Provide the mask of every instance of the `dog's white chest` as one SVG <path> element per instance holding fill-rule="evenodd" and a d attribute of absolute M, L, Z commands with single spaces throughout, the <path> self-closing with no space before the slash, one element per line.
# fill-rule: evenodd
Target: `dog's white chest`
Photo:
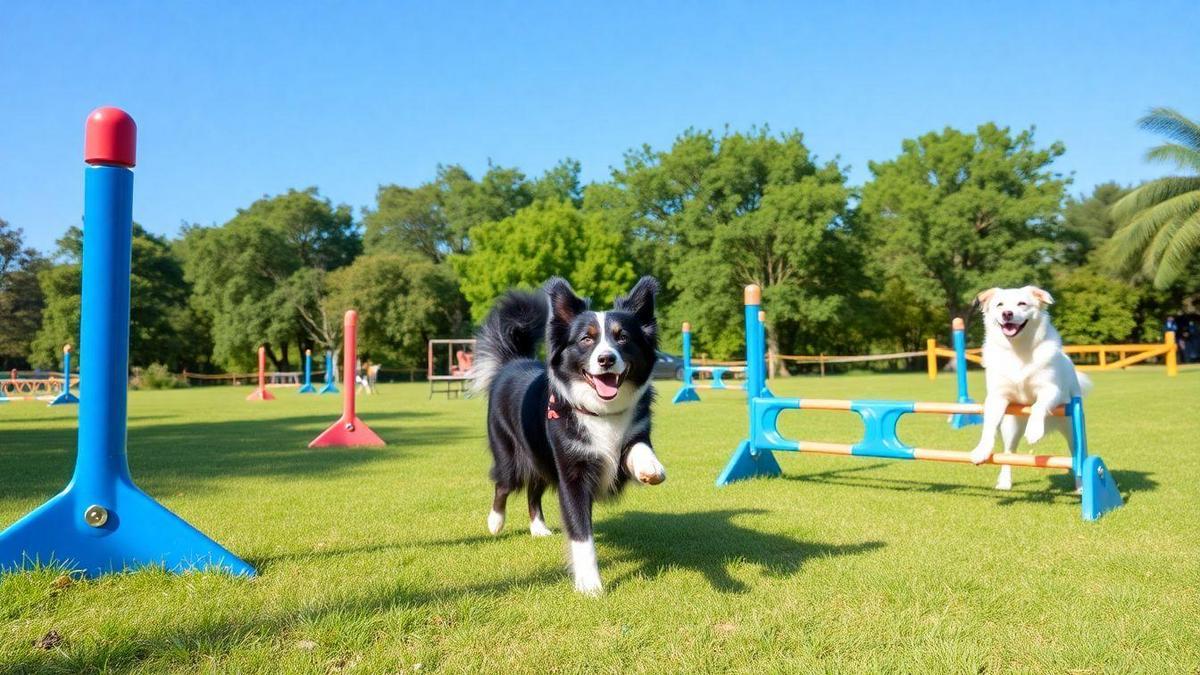
<path fill-rule="evenodd" d="M 615 481 L 622 449 L 628 434 L 631 414 L 619 414 L 608 416 L 597 416 L 579 415 L 578 419 L 586 434 L 581 450 L 599 461 L 601 467 L 599 487 L 607 490 L 612 487 Z"/>

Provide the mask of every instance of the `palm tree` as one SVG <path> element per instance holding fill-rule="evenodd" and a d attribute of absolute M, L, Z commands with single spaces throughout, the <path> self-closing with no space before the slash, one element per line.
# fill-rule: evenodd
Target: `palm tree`
<path fill-rule="evenodd" d="M 1137 122 L 1141 128 L 1164 136 L 1170 141 L 1150 149 L 1145 156 L 1148 161 L 1173 163 L 1190 175 L 1164 177 L 1141 185 L 1113 205 L 1112 212 L 1117 221 L 1127 223 L 1113 235 L 1110 252 L 1114 263 L 1126 270 L 1140 266 L 1143 273 L 1153 279 L 1156 287 L 1165 289 L 1184 273 L 1200 248 L 1200 125 L 1171 108 L 1155 108 Z"/>

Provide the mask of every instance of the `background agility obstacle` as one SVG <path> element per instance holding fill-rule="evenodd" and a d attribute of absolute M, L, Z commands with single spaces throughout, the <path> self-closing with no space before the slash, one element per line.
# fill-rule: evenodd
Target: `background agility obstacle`
<path fill-rule="evenodd" d="M 682 326 L 682 374 L 683 386 L 676 394 L 673 400 L 675 404 L 689 402 L 700 401 L 697 389 L 724 390 L 732 389 L 725 384 L 724 375 L 731 373 L 744 374 L 746 369 L 743 363 L 714 364 L 694 365 L 692 358 L 692 336 L 690 323 L 684 322 Z M 709 383 L 696 383 L 694 376 L 697 372 L 709 373 L 712 379 Z"/>
<path fill-rule="evenodd" d="M 901 401 L 776 398 L 767 391 L 763 361 L 764 346 L 760 316 L 761 291 L 756 285 L 746 286 L 744 299 L 747 369 L 749 435 L 737 447 L 716 481 L 718 486 L 757 476 L 776 476 L 782 473 L 772 451 L 785 451 L 878 458 L 970 463 L 969 452 L 918 448 L 903 443 L 897 436 L 896 427 L 901 416 L 912 413 L 957 414 L 982 414 L 982 406 L 978 404 Z M 1123 502 L 1114 479 L 1099 456 L 1088 455 L 1086 429 L 1081 398 L 1075 398 L 1067 405 L 1056 409 L 1052 414 L 1069 416 L 1072 422 L 1072 457 L 1038 455 L 994 454 L 987 462 L 993 464 L 1067 470 L 1074 474 L 1082 492 L 1081 513 L 1085 520 L 1095 520 L 1108 511 L 1122 506 Z M 784 410 L 851 410 L 859 415 L 864 425 L 864 439 L 853 445 L 815 441 L 791 440 L 783 437 L 777 426 L 778 417 Z M 1008 414 L 1028 415 L 1028 407 L 1010 406 Z"/>

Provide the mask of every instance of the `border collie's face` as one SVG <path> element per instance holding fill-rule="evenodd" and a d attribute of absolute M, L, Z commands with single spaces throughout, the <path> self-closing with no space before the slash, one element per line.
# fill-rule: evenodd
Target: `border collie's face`
<path fill-rule="evenodd" d="M 659 286 L 652 277 L 643 277 L 626 296 L 617 299 L 613 309 L 608 311 L 589 311 L 586 301 L 577 297 L 567 282 L 559 278 L 550 279 L 544 287 L 551 305 L 547 339 L 551 369 L 556 379 L 566 387 L 571 404 L 599 414 L 610 414 L 625 410 L 634 403 L 649 381 L 656 358 L 657 344 L 657 326 L 654 314 L 654 300 Z"/>
<path fill-rule="evenodd" d="M 988 331 L 998 330 L 1002 335 L 1011 340 L 1017 337 L 1031 324 L 1036 325 L 1044 315 L 1042 310 L 1045 305 L 1053 304 L 1053 300 L 1049 293 L 1042 289 L 1032 286 L 1007 289 L 993 288 L 979 294 L 978 298 L 981 304 Z"/>

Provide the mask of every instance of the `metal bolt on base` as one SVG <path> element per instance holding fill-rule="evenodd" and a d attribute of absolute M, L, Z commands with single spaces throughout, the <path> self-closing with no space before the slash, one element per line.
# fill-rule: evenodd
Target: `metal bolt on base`
<path fill-rule="evenodd" d="M 97 505 L 92 505 L 86 509 L 84 516 L 84 520 L 89 526 L 97 528 L 105 525 L 108 520 L 108 511 L 104 507 Z"/>

